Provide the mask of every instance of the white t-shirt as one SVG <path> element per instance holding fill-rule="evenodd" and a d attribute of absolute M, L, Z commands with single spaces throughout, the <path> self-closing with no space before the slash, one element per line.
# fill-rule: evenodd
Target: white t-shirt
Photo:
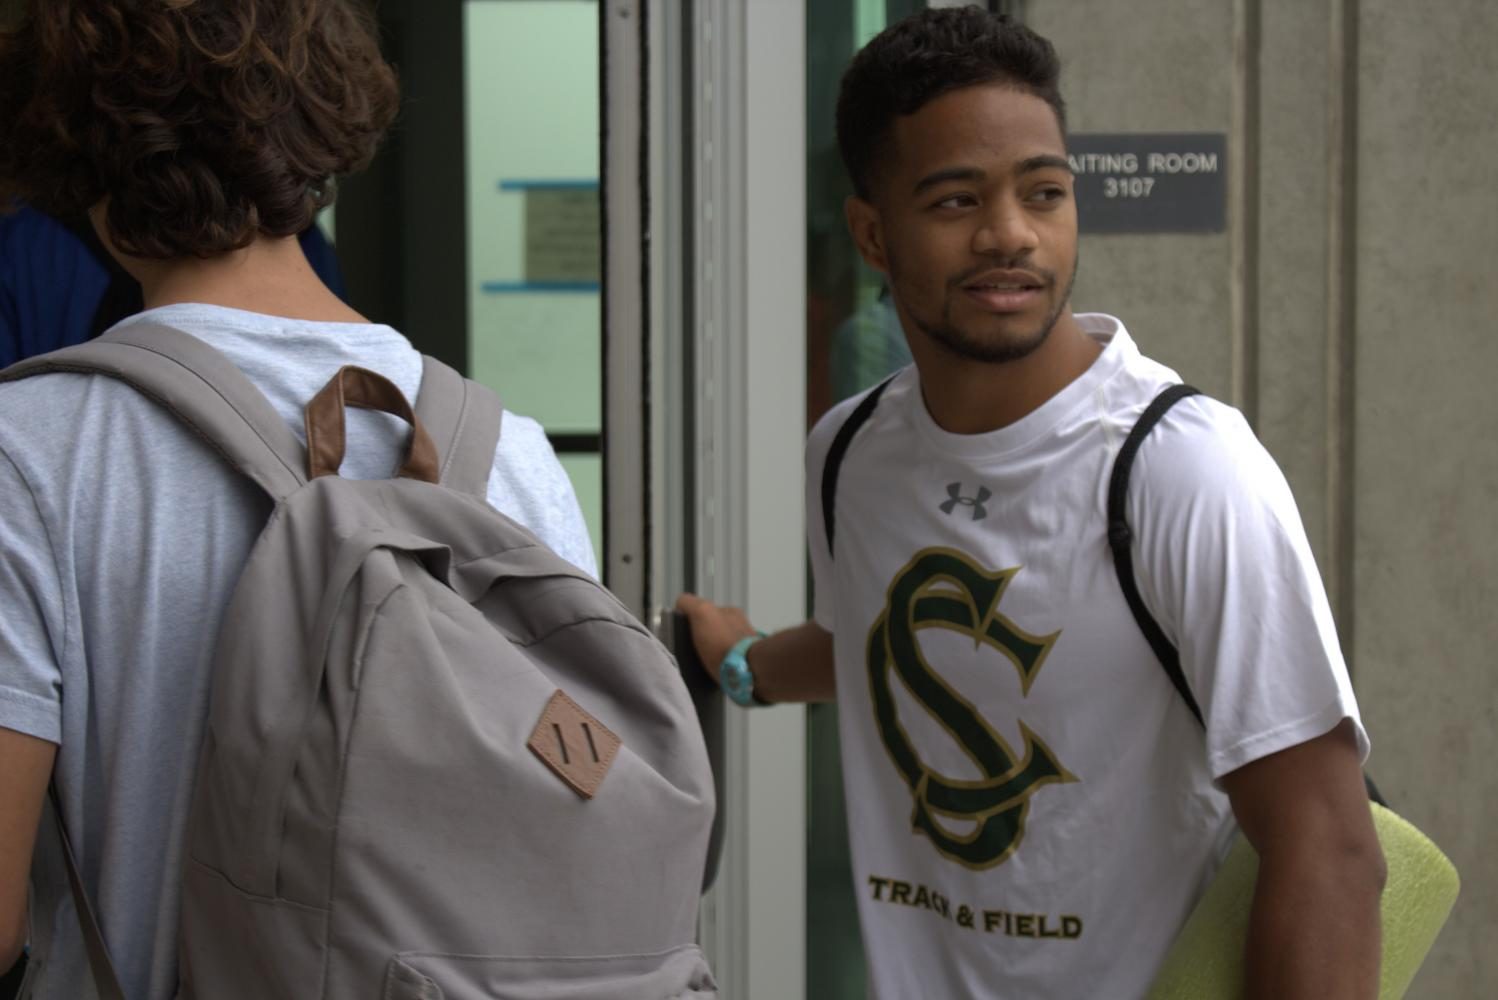
<path fill-rule="evenodd" d="M 176 995 L 178 889 L 187 812 L 207 708 L 211 659 L 219 620 L 251 547 L 270 511 L 270 502 L 170 414 L 120 382 L 100 376 L 53 374 L 0 387 L 0 726 L 59 743 L 56 772 L 69 830 L 122 985 L 134 1000 L 168 1000 Z M 125 323 L 151 319 L 187 331 L 228 355 L 302 437 L 301 408 L 342 365 L 358 364 L 382 373 L 414 400 L 421 380 L 421 357 L 396 330 L 381 325 L 302 322 L 209 306 L 182 305 L 153 310 Z M 593 553 L 573 490 L 538 423 L 506 412 L 488 490 L 490 504 L 529 528 L 561 555 L 596 576 Z M 55 838 L 48 827 L 38 841 L 32 907 L 33 955 L 40 958 L 37 1000 L 80 1000 L 91 995 L 81 939 Z M 340 474 L 352 478 L 388 477 L 403 450 L 409 427 L 387 414 L 355 409 L 348 414 L 348 453 Z"/>
<path fill-rule="evenodd" d="M 1106 541 L 1106 491 L 1114 456 L 1147 403 L 1177 375 L 1142 356 L 1117 319 L 1082 314 L 1077 321 L 1106 348 L 1089 370 L 1034 412 L 997 432 L 965 436 L 943 432 L 928 415 L 913 367 L 896 375 L 846 455 L 836 495 L 835 558 L 829 558 L 821 514 L 821 472 L 832 439 L 861 397 L 847 400 L 821 420 L 807 442 L 808 524 L 816 587 L 816 621 L 834 634 L 841 743 L 854 876 L 873 996 L 889 1000 L 931 997 L 1130 1000 L 1144 995 L 1165 953 L 1236 832 L 1228 801 L 1214 781 L 1246 763 L 1325 733 L 1358 713 L 1320 579 L 1285 479 L 1237 411 L 1203 396 L 1181 401 L 1145 440 L 1134 465 L 1128 505 L 1139 584 L 1146 603 L 1174 644 L 1208 725 L 1205 738 L 1129 613 Z"/>

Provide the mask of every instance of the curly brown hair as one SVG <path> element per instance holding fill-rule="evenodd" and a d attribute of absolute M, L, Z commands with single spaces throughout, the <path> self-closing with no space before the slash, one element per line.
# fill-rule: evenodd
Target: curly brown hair
<path fill-rule="evenodd" d="M 380 55 L 373 17 L 357 0 L 28 0 L 20 23 L 0 34 L 0 206 L 22 199 L 63 218 L 76 218 L 108 195 L 107 224 L 113 243 L 125 254 L 149 258 L 210 257 L 247 246 L 260 234 L 281 237 L 300 234 L 333 199 L 335 178 L 366 166 L 399 108 L 395 73 Z"/>

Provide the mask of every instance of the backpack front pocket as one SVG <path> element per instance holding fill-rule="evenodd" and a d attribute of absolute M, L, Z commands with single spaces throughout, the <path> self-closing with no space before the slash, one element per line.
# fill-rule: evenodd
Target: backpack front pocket
<path fill-rule="evenodd" d="M 717 1000 L 718 991 L 703 955 L 694 944 L 655 954 L 595 957 L 515 957 L 404 953 L 390 959 L 382 1000 Z"/>

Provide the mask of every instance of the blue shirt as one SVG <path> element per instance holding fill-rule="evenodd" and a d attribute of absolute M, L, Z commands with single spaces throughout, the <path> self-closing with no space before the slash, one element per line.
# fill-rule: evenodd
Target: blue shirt
<path fill-rule="evenodd" d="M 97 332 L 95 318 L 115 276 L 109 265 L 65 225 L 27 205 L 11 213 L 0 213 L 0 369 L 28 357 L 86 341 Z M 304 253 L 321 280 L 342 299 L 345 289 L 334 252 L 315 225 L 299 237 Z M 132 288 L 131 299 L 108 324 L 142 308 L 138 288 Z"/>

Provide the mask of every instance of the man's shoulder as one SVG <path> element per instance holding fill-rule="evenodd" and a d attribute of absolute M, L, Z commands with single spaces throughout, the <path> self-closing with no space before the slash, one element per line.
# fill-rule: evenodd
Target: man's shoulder
<path fill-rule="evenodd" d="M 839 433 L 862 410 L 861 424 L 871 424 L 879 414 L 890 410 L 895 399 L 901 395 L 906 384 L 916 378 L 913 366 L 906 366 L 875 384 L 839 402 L 820 417 L 807 437 L 806 448 L 809 460 L 812 456 L 825 457 Z"/>
<path fill-rule="evenodd" d="M 1211 461 L 1221 454 L 1230 454 L 1246 446 L 1257 446 L 1258 442 L 1244 415 L 1235 407 L 1198 388 L 1196 392 L 1177 400 L 1147 435 L 1140 452 L 1156 450 L 1157 442 L 1169 439 L 1173 448 L 1189 451 L 1193 457 Z M 1119 448 L 1152 404 L 1167 391 L 1177 386 L 1194 384 L 1171 367 L 1144 353 L 1120 326 L 1117 335 L 1123 337 L 1123 356 L 1103 385 L 1097 415 L 1108 427 L 1113 446 Z"/>
<path fill-rule="evenodd" d="M 0 249 L 7 253 L 38 240 L 64 240 L 81 245 L 80 241 L 59 221 L 27 205 L 19 205 L 7 211 L 0 212 Z"/>
<path fill-rule="evenodd" d="M 165 411 L 121 381 L 109 377 L 68 372 L 50 372 L 0 384 L 0 451 L 39 488 L 52 478 L 48 471 L 69 467 L 76 471 L 96 465 L 77 458 L 97 448 L 101 453 L 111 447 L 110 437 L 138 432 L 145 420 L 149 426 L 168 426 L 176 423 Z"/>
<path fill-rule="evenodd" d="M 1237 408 L 1206 393 L 1199 392 L 1176 401 L 1158 422 L 1141 444 L 1140 454 L 1167 451 L 1176 458 L 1174 464 L 1216 465 L 1220 462 L 1236 462 L 1242 460 L 1246 453 L 1259 454 L 1264 450 L 1243 413 Z M 1129 430 L 1138 420 L 1156 396 L 1151 396 L 1132 407 L 1129 416 Z"/>
<path fill-rule="evenodd" d="M 1151 512 L 1168 507 L 1182 512 L 1211 498 L 1226 510 L 1270 493 L 1278 503 L 1286 491 L 1280 470 L 1239 409 L 1205 390 L 1179 398 L 1140 440 L 1129 476 L 1129 495 L 1145 499 Z M 1174 387 L 1193 382 L 1144 352 L 1117 320 L 1101 315 L 1084 318 L 1111 324 L 1109 348 L 1120 352 L 1119 360 L 1096 394 L 1097 406 L 1085 412 L 1084 421 L 1098 420 L 1103 432 L 1101 440 L 1112 464 L 1155 400 Z"/>
<path fill-rule="evenodd" d="M 0 445 L 43 435 L 67 435 L 89 395 L 89 385 L 95 376 L 67 372 L 49 372 L 0 383 Z"/>
<path fill-rule="evenodd" d="M 535 419 L 506 409 L 502 412 L 500 437 L 496 458 L 496 469 L 523 481 L 538 470 L 549 474 L 558 464 L 555 450 L 543 426 Z"/>
<path fill-rule="evenodd" d="M 1130 479 L 1130 493 L 1149 515 L 1204 523 L 1244 517 L 1256 510 L 1282 522 L 1298 518 L 1293 497 L 1281 469 L 1237 408 L 1202 393 L 1177 402 L 1141 443 Z"/>

